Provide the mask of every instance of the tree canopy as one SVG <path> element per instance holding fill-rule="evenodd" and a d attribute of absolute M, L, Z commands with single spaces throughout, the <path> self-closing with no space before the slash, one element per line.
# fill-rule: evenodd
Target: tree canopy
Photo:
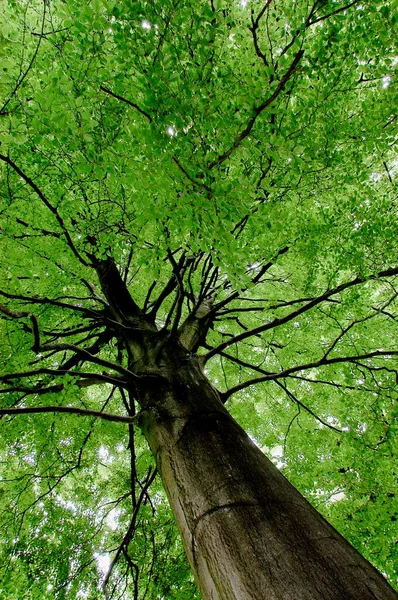
<path fill-rule="evenodd" d="M 114 301 L 121 315 L 130 301 L 157 331 L 175 334 L 190 352 L 200 355 L 211 383 L 219 389 L 229 411 L 290 480 L 352 544 L 396 585 L 397 468 L 395 463 L 398 367 L 398 284 L 396 171 L 397 97 L 394 72 L 398 59 L 394 38 L 397 3 L 385 1 L 295 0 L 240 1 L 212 0 L 90 0 L 6 0 L 1 4 L 0 65 L 0 254 L 0 356 L 1 566 L 0 595 L 9 600 L 41 598 L 98 598 L 101 589 L 107 599 L 199 599 L 147 442 L 136 425 L 139 406 L 125 383 L 134 370 L 124 349 L 122 326 L 110 309 Z"/>

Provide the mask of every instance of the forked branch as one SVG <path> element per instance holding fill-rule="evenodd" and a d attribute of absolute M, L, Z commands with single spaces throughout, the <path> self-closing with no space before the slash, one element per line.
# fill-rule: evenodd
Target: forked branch
<path fill-rule="evenodd" d="M 301 60 L 304 54 L 304 52 L 301 48 L 294 57 L 290 66 L 274 91 L 265 101 L 255 108 L 254 113 L 244 130 L 239 134 L 229 149 L 213 161 L 209 163 L 208 168 L 210 170 L 217 166 L 221 165 L 244 140 L 248 137 L 261 113 L 277 99 L 286 86 L 288 82 L 296 71 Z"/>
<path fill-rule="evenodd" d="M 294 373 L 340 363 L 349 363 L 358 364 L 360 360 L 375 358 L 379 358 L 385 356 L 398 356 L 398 350 L 378 350 L 372 352 L 350 356 L 335 357 L 330 359 L 325 358 L 305 364 L 294 366 L 279 372 L 273 372 L 241 383 L 234 386 L 221 395 L 224 403 L 231 395 L 258 383 L 283 379 Z"/>
<path fill-rule="evenodd" d="M 138 514 L 147 497 L 149 488 L 157 474 L 157 469 L 152 470 L 150 466 L 142 488 L 131 518 L 130 524 L 124 537 L 120 545 L 115 554 L 103 581 L 102 588 L 103 591 L 107 600 L 110 600 L 110 596 L 108 592 L 108 586 L 110 578 L 114 569 L 122 554 L 128 551 L 128 547 L 135 531 Z"/>
<path fill-rule="evenodd" d="M 287 387 L 285 384 L 278 380 L 276 380 L 275 383 L 284 390 L 289 399 L 293 401 L 300 408 L 302 408 L 312 416 L 324 426 L 338 433 L 344 433 L 340 428 L 335 427 L 320 417 L 313 411 L 299 400 Z"/>
<path fill-rule="evenodd" d="M 204 363 L 228 347 L 232 345 L 276 327 L 284 324 L 294 319 L 304 313 L 310 310 L 321 303 L 351 287 L 361 284 L 369 280 L 376 280 L 394 275 L 398 275 L 398 266 L 381 272 L 376 275 L 368 278 L 360 277 L 356 277 L 355 279 L 340 285 L 315 298 L 303 306 L 280 318 L 276 318 L 265 324 L 239 334 L 230 338 L 213 349 L 201 358 Z"/>

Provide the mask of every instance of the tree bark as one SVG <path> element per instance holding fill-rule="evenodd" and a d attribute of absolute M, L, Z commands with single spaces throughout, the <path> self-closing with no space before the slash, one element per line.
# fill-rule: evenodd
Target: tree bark
<path fill-rule="evenodd" d="M 225 409 L 217 392 L 204 375 L 196 358 L 185 353 L 185 358 L 171 351 L 172 358 L 163 363 L 161 376 L 142 376 L 137 390 L 142 410 L 141 425 L 154 454 L 168 498 L 182 537 L 186 552 L 204 600 L 397 600 L 398 596 L 381 574 L 352 547 L 304 498 L 266 457 Z"/>

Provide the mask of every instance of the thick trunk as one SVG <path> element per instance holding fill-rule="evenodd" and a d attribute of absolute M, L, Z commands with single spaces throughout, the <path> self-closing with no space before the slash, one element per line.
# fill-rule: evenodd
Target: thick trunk
<path fill-rule="evenodd" d="M 162 369 L 164 377 L 144 377 L 138 391 L 142 409 L 142 427 L 154 454 L 186 551 L 204 600 L 396 600 L 398 596 L 381 575 L 340 535 L 314 509 L 263 454 L 224 408 L 217 393 L 203 374 L 195 358 L 185 357 L 185 362 Z"/>

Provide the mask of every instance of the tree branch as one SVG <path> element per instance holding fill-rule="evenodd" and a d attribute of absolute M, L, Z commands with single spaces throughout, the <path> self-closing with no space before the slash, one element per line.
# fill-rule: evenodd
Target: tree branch
<path fill-rule="evenodd" d="M 378 350 L 369 353 L 352 356 L 337 357 L 329 359 L 323 359 L 302 365 L 291 367 L 280 372 L 266 374 L 266 375 L 246 381 L 231 388 L 222 394 L 223 403 L 233 394 L 258 383 L 284 378 L 295 372 L 302 371 L 329 365 L 346 362 L 349 363 L 356 363 L 363 359 L 376 358 L 384 356 L 394 356 L 398 355 L 398 350 Z"/>
<path fill-rule="evenodd" d="M 75 414 L 83 416 L 88 416 L 95 417 L 110 421 L 127 423 L 131 424 L 136 422 L 138 418 L 138 414 L 134 417 L 118 415 L 99 411 L 67 406 L 40 406 L 36 407 L 12 408 L 5 408 L 7 409 L 0 408 L 0 415 L 20 415 L 27 414 L 50 413 L 60 413 Z"/>
<path fill-rule="evenodd" d="M 250 133 L 257 119 L 262 112 L 277 99 L 280 94 L 284 89 L 287 83 L 297 69 L 299 63 L 304 54 L 304 51 L 300 49 L 296 54 L 289 68 L 280 81 L 274 92 L 261 104 L 256 108 L 255 108 L 253 117 L 249 120 L 248 124 L 244 130 L 239 135 L 229 149 L 208 165 L 209 170 L 213 169 L 214 167 L 222 164 L 242 142 Z"/>
<path fill-rule="evenodd" d="M 326 15 L 313 20 L 309 22 L 309 26 L 319 22 L 327 19 L 334 15 L 344 11 L 357 4 L 363 0 L 355 0 L 349 4 L 342 7 Z"/>
<path fill-rule="evenodd" d="M 339 433 L 343 433 L 342 430 L 333 426 L 326 421 L 325 421 L 315 413 L 311 409 L 305 405 L 280 381 L 276 380 L 275 383 L 284 390 L 289 399 L 296 403 L 300 407 L 302 408 L 312 416 L 323 425 Z"/>
<path fill-rule="evenodd" d="M 290 249 L 286 246 L 277 252 L 275 257 L 270 261 L 261 267 L 260 269 L 252 279 L 251 282 L 255 284 L 259 283 L 261 278 L 275 263 L 279 256 L 283 255 Z M 213 306 L 212 311 L 210 316 L 212 317 L 216 316 L 219 311 L 225 306 L 234 300 L 239 298 L 239 294 L 242 293 L 242 289 L 241 291 L 236 291 L 226 298 L 222 300 Z"/>
<path fill-rule="evenodd" d="M 39 39 L 30 61 L 24 73 L 21 76 L 22 68 L 22 64 L 20 68 L 19 78 L 11 93 L 3 105 L 0 110 L 0 115 L 6 115 L 13 111 L 6 112 L 5 110 L 11 100 L 15 95 L 22 84 L 26 78 L 34 63 L 39 51 L 42 39 L 44 35 L 44 27 L 46 15 L 46 2 L 43 2 L 43 12 L 41 26 L 41 30 L 39 34 L 33 34 L 39 36 Z"/>
<path fill-rule="evenodd" d="M 107 590 L 110 577 L 120 557 L 124 550 L 128 551 L 128 546 L 133 536 L 139 511 L 146 498 L 148 490 L 157 475 L 157 469 L 155 468 L 153 472 L 150 466 L 146 478 L 133 513 L 129 527 L 110 565 L 107 573 L 102 584 L 102 589 L 107 599 L 108 600 L 110 597 Z"/>
<path fill-rule="evenodd" d="M 271 329 L 288 322 L 300 315 L 310 310 L 319 304 L 327 300 L 332 296 L 340 293 L 346 289 L 363 283 L 369 280 L 377 280 L 384 277 L 398 275 L 398 266 L 378 273 L 377 275 L 368 278 L 358 277 L 351 281 L 340 285 L 315 298 L 303 306 L 283 317 L 277 318 L 270 322 L 232 337 L 219 345 L 218 347 L 214 348 L 207 354 L 202 357 L 204 363 L 217 354 L 229 346 L 239 342 L 250 337 Z"/>
<path fill-rule="evenodd" d="M 59 384 L 48 387 L 31 387 L 18 385 L 7 388 L 0 389 L 0 394 L 9 393 L 19 392 L 24 394 L 23 398 L 24 397 L 30 395 L 43 395 L 47 393 L 58 393 L 65 389 L 65 387 L 63 384 Z M 93 377 L 76 381 L 75 385 L 82 388 L 87 387 L 94 385 L 98 385 L 105 382 L 101 379 L 98 379 Z M 119 383 L 119 387 L 123 384 Z"/>
<path fill-rule="evenodd" d="M 91 380 L 93 379 L 114 385 L 127 387 L 128 385 L 126 381 L 117 378 L 104 373 L 99 373 L 76 371 L 72 371 L 60 369 L 42 368 L 28 371 L 3 375 L 0 376 L 0 381 L 6 383 L 13 380 L 38 375 L 49 375 L 62 377 L 63 376 L 68 375 L 72 377 L 77 377 L 86 378 Z"/>
<path fill-rule="evenodd" d="M 108 257 L 104 260 L 100 260 L 94 263 L 95 268 L 100 282 L 101 288 L 108 302 L 113 315 L 117 322 L 128 327 L 139 328 L 153 329 L 153 325 L 145 314 L 141 310 L 132 297 L 128 289 L 126 284 L 120 274 L 114 259 Z"/>
<path fill-rule="evenodd" d="M 6 163 L 13 168 L 13 169 L 29 186 L 38 196 L 44 204 L 56 218 L 57 221 L 66 239 L 67 244 L 81 264 L 85 266 L 90 266 L 88 262 L 80 255 L 76 248 L 68 231 L 62 218 L 59 214 L 57 208 L 52 205 L 48 200 L 40 189 L 31 178 L 27 175 L 7 156 L 0 154 L 0 160 Z"/>
<path fill-rule="evenodd" d="M 372 308 L 375 312 L 364 317 L 353 321 L 346 327 L 342 327 L 340 332 L 333 342 L 326 351 L 322 359 L 327 359 L 327 358 L 337 345 L 344 336 L 356 325 L 367 321 L 375 317 L 379 312 L 383 311 L 386 307 L 390 305 L 397 296 L 395 293 L 388 301 L 384 303 L 380 309 L 376 308 Z"/>
<path fill-rule="evenodd" d="M 252 26 L 248 29 L 252 32 L 253 42 L 256 54 L 263 62 L 266 67 L 268 67 L 269 63 L 264 53 L 260 50 L 258 41 L 257 32 L 258 27 L 259 29 L 259 24 L 261 19 L 270 5 L 273 0 L 267 0 L 264 6 L 258 15 L 256 19 L 254 19 L 253 14 L 253 9 L 252 11 L 251 18 Z"/>
<path fill-rule="evenodd" d="M 42 298 L 25 296 L 20 294 L 15 294 L 9 293 L 3 290 L 0 290 L 0 296 L 10 299 L 20 300 L 27 303 L 34 304 L 46 304 L 59 307 L 68 309 L 79 312 L 85 314 L 89 318 L 96 318 L 103 317 L 103 313 L 95 310 L 78 306 L 60 301 L 56 299 L 51 299 L 46 297 Z"/>
<path fill-rule="evenodd" d="M 137 376 L 131 371 L 114 362 L 99 358 L 88 351 L 73 344 L 62 343 L 60 344 L 49 344 L 39 345 L 38 349 L 37 351 L 41 352 L 54 351 L 58 352 L 67 350 L 72 351 L 86 360 L 103 367 L 112 369 L 129 378 L 136 378 Z"/>
<path fill-rule="evenodd" d="M 63 343 L 55 344 L 42 344 L 40 340 L 40 335 L 37 318 L 34 314 L 26 312 L 17 313 L 0 304 L 0 312 L 4 313 L 11 318 L 18 319 L 26 317 L 30 318 L 32 322 L 32 329 L 34 338 L 34 342 L 32 349 L 35 353 L 46 352 L 73 351 L 76 355 L 92 363 L 118 372 L 128 378 L 132 378 L 136 377 L 134 373 L 118 364 L 98 357 L 91 353 L 89 351 L 74 344 Z M 64 368 L 63 370 L 68 371 L 69 369 Z"/>
<path fill-rule="evenodd" d="M 165 299 L 174 291 L 178 284 L 178 280 L 176 276 L 175 270 L 173 268 L 173 273 L 168 281 L 161 291 L 157 299 L 149 304 L 151 307 L 148 313 L 148 316 L 151 321 L 154 321 L 157 313 Z M 186 255 L 182 254 L 177 265 L 179 272 L 182 268 L 185 260 L 185 256 Z"/>
<path fill-rule="evenodd" d="M 205 184 L 192 178 L 189 174 L 177 159 L 175 156 L 172 156 L 172 160 L 176 165 L 179 169 L 192 184 L 196 186 L 204 188 L 206 191 L 211 192 L 211 189 Z"/>
<path fill-rule="evenodd" d="M 138 106 L 138 105 L 123 97 L 113 92 L 109 89 L 101 85 L 100 90 L 117 99 L 127 104 L 135 109 L 146 118 L 149 122 L 150 124 L 152 121 L 152 117 Z"/>
<path fill-rule="evenodd" d="M 167 252 L 167 257 L 170 262 L 172 266 L 174 276 L 177 282 L 177 289 L 176 306 L 175 311 L 174 318 L 171 330 L 171 334 L 174 335 L 178 328 L 178 326 L 181 316 L 185 293 L 184 292 L 183 280 L 182 279 L 181 274 L 184 274 L 185 260 L 185 255 L 184 252 L 178 264 L 176 262 L 170 249 L 168 247 Z"/>

